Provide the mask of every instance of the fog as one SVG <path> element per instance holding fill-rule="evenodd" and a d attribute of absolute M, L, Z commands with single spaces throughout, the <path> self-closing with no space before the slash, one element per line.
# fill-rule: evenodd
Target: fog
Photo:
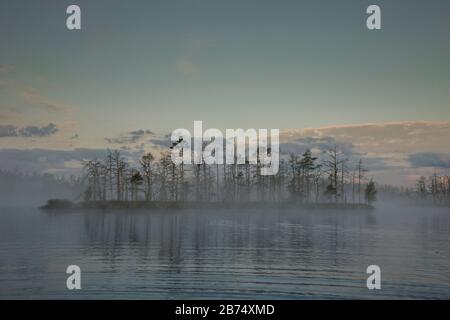
<path fill-rule="evenodd" d="M 0 202 L 2 207 L 37 207 L 45 204 L 48 199 L 55 198 L 60 198 L 64 199 L 77 200 L 82 191 L 80 181 L 76 179 L 69 179 L 59 178 L 51 175 L 31 174 L 25 174 L 17 172 L 12 172 L 0 171 Z"/>

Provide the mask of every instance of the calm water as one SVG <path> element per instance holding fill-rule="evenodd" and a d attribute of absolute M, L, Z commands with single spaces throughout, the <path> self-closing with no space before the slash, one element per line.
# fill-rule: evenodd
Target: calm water
<path fill-rule="evenodd" d="M 145 213 L 125 212 L 49 214 L 35 209 L 0 209 L 0 298 L 39 298 L 115 298 L 156 299 L 233 298 L 266 299 L 419 298 L 450 299 L 450 209 L 411 208 L 395 209 L 387 207 L 370 213 L 346 212 L 264 212 L 260 210 L 237 212 L 224 210 Z M 66 289 L 66 267 L 72 264 L 79 265 L 82 271 L 82 291 L 70 291 Z M 382 289 L 375 292 L 366 288 L 366 267 L 372 264 L 380 265 L 382 273 Z"/>

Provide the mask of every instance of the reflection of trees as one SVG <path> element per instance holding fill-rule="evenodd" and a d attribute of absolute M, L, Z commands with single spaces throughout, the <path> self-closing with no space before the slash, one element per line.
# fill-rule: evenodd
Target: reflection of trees
<path fill-rule="evenodd" d="M 84 222 L 87 238 L 87 254 L 100 255 L 112 265 L 129 258 L 128 264 L 148 265 L 148 270 L 162 270 L 166 272 L 220 272 L 224 273 L 243 272 L 266 272 L 268 268 L 275 270 L 279 269 L 294 272 L 315 265 L 321 265 L 332 257 L 333 264 L 342 265 L 349 263 L 348 256 L 339 254 L 342 250 L 362 253 L 373 240 L 365 230 L 375 227 L 376 222 L 373 217 L 362 214 L 340 214 L 313 212 L 303 213 L 284 211 L 267 213 L 255 211 L 234 212 L 226 211 L 218 212 L 198 211 L 166 212 L 157 213 L 89 213 L 84 215 Z M 352 230 L 348 231 L 348 226 L 353 226 Z"/>

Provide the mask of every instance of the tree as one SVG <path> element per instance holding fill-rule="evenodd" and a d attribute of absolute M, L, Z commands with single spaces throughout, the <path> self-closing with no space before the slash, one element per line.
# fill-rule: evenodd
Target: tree
<path fill-rule="evenodd" d="M 160 197 L 160 200 L 164 201 L 167 200 L 167 188 L 169 184 L 170 186 L 170 181 L 169 170 L 172 163 L 170 157 L 170 153 L 165 153 L 163 152 L 159 161 L 158 169 L 159 169 L 158 175 L 160 183 L 160 189 L 159 193 Z"/>
<path fill-rule="evenodd" d="M 335 201 L 337 204 L 339 195 L 339 177 L 338 179 L 339 172 L 339 168 L 343 162 L 347 160 L 342 158 L 343 154 L 337 150 L 336 144 L 332 149 L 328 151 L 328 158 L 324 162 L 325 167 L 327 168 L 327 172 L 329 175 L 330 185 L 327 186 L 326 195 L 329 196 L 334 195 Z"/>
<path fill-rule="evenodd" d="M 288 189 L 290 193 L 292 198 L 295 199 L 297 198 L 299 191 L 299 185 L 298 181 L 299 171 L 299 160 L 297 155 L 291 154 L 288 162 L 289 164 L 290 170 L 292 175 L 290 180 L 288 184 Z"/>
<path fill-rule="evenodd" d="M 361 203 L 361 183 L 364 178 L 364 174 L 368 171 L 363 167 L 362 160 L 363 159 L 360 159 L 357 166 L 358 176 L 358 203 Z"/>
<path fill-rule="evenodd" d="M 375 184 L 371 178 L 368 184 L 367 184 L 364 192 L 366 201 L 369 205 L 375 201 L 376 201 L 376 196 L 377 192 Z"/>
<path fill-rule="evenodd" d="M 345 176 L 346 176 L 348 172 L 345 164 L 346 164 L 347 159 L 342 159 L 341 164 L 341 200 L 342 202 L 346 202 L 345 187 Z"/>
<path fill-rule="evenodd" d="M 313 180 L 315 195 L 315 202 L 318 203 L 319 201 L 320 196 L 320 192 L 321 184 L 324 184 L 323 178 L 322 165 L 321 166 L 320 164 L 316 166 L 316 169 L 313 175 Z"/>
<path fill-rule="evenodd" d="M 337 191 L 335 185 L 334 187 L 333 181 L 334 179 L 333 174 L 329 174 L 328 181 L 329 179 L 329 182 L 325 189 L 324 193 L 325 197 L 328 201 L 333 198 L 337 201 L 336 198 Z"/>
<path fill-rule="evenodd" d="M 313 157 L 311 151 L 308 149 L 303 153 L 302 158 L 300 162 L 302 174 L 302 182 L 303 186 L 302 187 L 304 198 L 308 203 L 310 199 L 311 189 L 311 177 L 313 173 L 316 168 L 315 162 L 317 159 L 317 157 Z"/>
<path fill-rule="evenodd" d="M 423 176 L 422 176 L 417 180 L 416 185 L 416 191 L 420 199 L 425 199 L 427 195 L 426 178 Z"/>
<path fill-rule="evenodd" d="M 177 168 L 175 164 L 173 162 L 171 169 L 172 175 L 171 173 L 172 181 L 171 192 L 173 196 L 174 196 L 176 201 L 178 200 L 179 188 L 180 185 L 181 189 L 181 200 L 184 201 L 185 199 L 185 193 L 184 186 L 185 188 L 184 173 L 184 164 L 182 161 L 177 172 Z M 185 144 L 185 142 L 181 136 L 177 141 L 173 142 L 171 146 L 170 145 L 170 149 L 172 149 L 181 143 Z M 183 158 L 183 156 L 184 148 L 182 148 L 180 153 L 180 157 Z"/>
<path fill-rule="evenodd" d="M 440 184 L 439 181 L 440 180 L 436 173 L 434 173 L 429 179 L 430 181 L 429 186 L 429 190 L 432 197 L 433 201 L 436 201 L 439 195 Z"/>
<path fill-rule="evenodd" d="M 131 174 L 130 182 L 131 188 L 131 200 L 138 200 L 138 198 L 139 186 L 142 185 L 143 181 L 143 179 L 139 171 L 132 169 Z"/>
<path fill-rule="evenodd" d="M 101 194 L 100 171 L 100 167 L 101 165 L 99 161 L 95 160 L 91 160 L 84 163 L 84 169 L 87 173 L 86 175 L 88 183 L 88 187 L 85 193 L 85 200 L 101 200 Z"/>
<path fill-rule="evenodd" d="M 114 150 L 112 154 L 113 169 L 115 174 L 116 188 L 116 196 L 117 200 L 121 201 L 123 197 L 124 189 L 124 184 L 126 183 L 125 178 L 125 173 L 127 166 L 126 162 L 123 160 L 118 150 Z"/>
<path fill-rule="evenodd" d="M 110 200 L 111 200 L 114 198 L 113 193 L 114 192 L 113 187 L 113 179 L 114 175 L 113 168 L 113 157 L 112 153 L 108 148 L 107 153 L 108 153 L 106 158 L 104 162 L 106 163 L 104 164 L 107 170 L 106 174 L 107 172 L 109 182 Z"/>
<path fill-rule="evenodd" d="M 154 156 L 149 152 L 142 157 L 140 161 L 141 166 L 143 174 L 143 177 L 145 184 L 144 183 L 145 200 L 148 201 L 152 200 L 153 184 L 153 169 L 152 167 L 154 159 Z"/>

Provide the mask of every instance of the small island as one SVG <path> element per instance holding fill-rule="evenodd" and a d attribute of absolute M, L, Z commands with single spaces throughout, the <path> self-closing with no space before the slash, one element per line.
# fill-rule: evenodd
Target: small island
<path fill-rule="evenodd" d="M 52 199 L 40 208 L 53 211 L 82 210 L 138 209 L 142 210 L 171 209 L 224 208 L 285 208 L 303 210 L 326 209 L 338 210 L 373 209 L 372 203 L 376 200 L 377 189 L 374 180 L 366 178 L 367 172 L 360 158 L 356 161 L 346 157 L 335 146 L 320 159 L 307 150 L 300 155 L 291 154 L 281 159 L 278 175 L 269 176 L 261 175 L 261 163 L 206 165 L 208 164 L 177 165 L 171 161 L 170 151 L 162 152 L 157 159 L 152 153 L 146 153 L 137 162 L 124 158 L 119 151 L 108 151 L 105 159 L 87 160 L 84 165 L 83 190 L 75 200 Z"/>

